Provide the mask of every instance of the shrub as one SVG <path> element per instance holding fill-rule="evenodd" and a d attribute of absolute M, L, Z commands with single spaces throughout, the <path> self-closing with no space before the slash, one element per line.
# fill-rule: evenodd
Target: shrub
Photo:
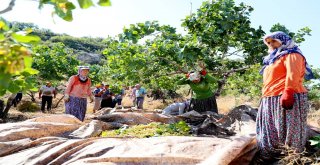
<path fill-rule="evenodd" d="M 40 110 L 40 108 L 36 103 L 29 101 L 23 101 L 25 102 L 20 102 L 22 103 L 18 105 L 17 109 L 22 112 L 35 112 Z"/>

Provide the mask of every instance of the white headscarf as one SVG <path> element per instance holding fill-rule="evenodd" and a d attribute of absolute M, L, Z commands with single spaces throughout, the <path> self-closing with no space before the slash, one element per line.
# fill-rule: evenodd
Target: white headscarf
<path fill-rule="evenodd" d="M 85 69 L 90 70 L 89 66 L 78 66 L 78 75 L 81 81 L 85 81 L 89 78 L 87 76 L 83 76 L 80 74 L 82 70 L 87 70 Z"/>
<path fill-rule="evenodd" d="M 201 78 L 199 73 L 198 72 L 194 72 L 190 74 L 189 77 L 190 82 L 191 81 L 196 81 L 201 79 L 199 78 Z"/>

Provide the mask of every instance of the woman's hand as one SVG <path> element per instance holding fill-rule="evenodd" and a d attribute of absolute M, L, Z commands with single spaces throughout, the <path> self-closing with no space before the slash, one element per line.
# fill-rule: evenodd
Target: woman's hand
<path fill-rule="evenodd" d="M 190 73 L 187 73 L 186 75 L 186 79 L 189 79 L 190 75 Z"/>
<path fill-rule="evenodd" d="M 293 89 L 289 88 L 288 88 L 284 90 L 282 95 L 280 99 L 281 105 L 284 109 L 288 110 L 293 109 L 294 101 L 295 103 L 294 95 L 295 91 Z"/>
<path fill-rule="evenodd" d="M 90 102 L 91 104 L 94 100 L 93 96 L 91 95 L 89 96 Z"/>
<path fill-rule="evenodd" d="M 64 97 L 64 101 L 67 102 L 71 101 L 70 100 L 70 99 L 69 95 L 65 95 Z"/>
<path fill-rule="evenodd" d="M 199 67 L 201 67 L 203 69 L 207 68 L 205 67 L 205 63 L 201 61 L 201 62 L 198 63 Z"/>
<path fill-rule="evenodd" d="M 207 74 L 207 73 L 205 69 L 204 69 L 199 73 L 204 76 Z"/>

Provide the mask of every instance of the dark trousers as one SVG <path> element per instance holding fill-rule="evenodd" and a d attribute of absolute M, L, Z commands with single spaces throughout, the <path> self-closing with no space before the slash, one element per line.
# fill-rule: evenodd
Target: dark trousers
<path fill-rule="evenodd" d="M 138 109 L 143 109 L 143 107 L 144 97 L 137 97 L 136 100 L 136 104 Z"/>
<path fill-rule="evenodd" d="M 51 96 L 42 96 L 42 98 L 41 111 L 44 112 L 45 110 L 45 106 L 47 102 L 47 110 L 50 111 L 51 109 L 52 101 L 53 97 Z"/>
<path fill-rule="evenodd" d="M 18 92 L 15 98 L 15 99 L 12 100 L 12 104 L 13 104 L 15 108 L 20 101 L 21 101 L 22 97 L 22 93 L 19 92 L 19 94 Z"/>
<path fill-rule="evenodd" d="M 102 99 L 101 104 L 101 108 L 107 107 L 114 108 L 116 103 L 113 101 L 111 97 L 110 98 L 104 99 Z"/>
<path fill-rule="evenodd" d="M 117 103 L 118 105 L 122 105 L 122 99 L 117 99 Z"/>

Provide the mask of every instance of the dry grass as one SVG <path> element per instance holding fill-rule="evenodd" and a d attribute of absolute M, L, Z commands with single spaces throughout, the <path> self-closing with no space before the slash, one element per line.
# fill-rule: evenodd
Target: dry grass
<path fill-rule="evenodd" d="M 248 98 L 249 97 L 242 96 L 238 97 L 230 96 L 222 96 L 224 97 L 219 97 L 217 98 L 217 102 L 219 110 L 220 113 L 224 114 L 228 113 L 231 109 L 239 105 L 243 104 L 247 104 L 253 106 L 257 106 L 256 102 L 253 103 L 249 101 L 253 101 Z M 167 106 L 173 102 L 173 100 L 166 100 L 166 104 L 165 102 L 164 104 L 162 100 L 154 100 L 151 98 L 146 97 L 144 104 L 144 109 L 150 110 L 159 109 L 163 109 Z M 57 107 L 52 109 L 53 113 L 59 114 L 64 113 L 65 110 L 64 105 L 64 101 L 62 100 Z M 124 97 L 122 102 L 124 107 L 129 107 L 133 106 L 133 103 L 129 96 L 125 96 L 127 97 Z M 87 112 L 89 114 L 93 112 L 93 107 L 94 103 L 89 103 L 88 101 L 88 105 Z M 62 94 L 58 94 L 56 98 L 56 99 L 53 100 L 53 106 L 55 106 L 60 98 L 64 96 Z M 29 96 L 25 95 L 23 97 L 24 102 L 25 101 L 29 101 L 31 100 Z M 37 98 L 36 99 L 36 105 L 40 106 L 41 100 Z M 179 91 L 182 93 L 186 93 L 187 89 L 183 89 L 185 90 Z M 41 113 L 39 110 L 37 112 Z M 9 111 L 12 112 L 15 110 L 11 111 L 13 110 Z"/>
<path fill-rule="evenodd" d="M 245 105 L 249 105 L 253 107 L 258 107 L 259 103 L 258 99 L 251 99 L 250 97 L 244 96 L 234 97 L 236 96 L 222 96 L 217 98 L 217 103 L 219 111 L 219 113 L 223 114 L 227 114 L 230 110 L 237 106 L 245 104 Z"/>
<path fill-rule="evenodd" d="M 319 159 L 318 161 L 320 155 L 320 151 L 315 152 L 307 151 L 306 150 L 301 153 L 296 152 L 295 150 L 287 146 L 285 146 L 284 149 L 284 157 L 283 155 L 278 163 L 278 164 L 283 165 L 304 165 L 306 164 L 315 165 L 320 163 Z"/>
<path fill-rule="evenodd" d="M 308 124 L 315 127 L 320 128 L 320 110 L 312 110 L 308 113 L 308 116 L 307 120 Z"/>
<path fill-rule="evenodd" d="M 144 103 L 144 109 L 150 110 L 159 109 L 164 109 L 167 105 L 171 103 L 173 101 L 168 101 L 165 103 L 162 102 L 162 100 L 154 100 L 151 98 L 146 97 Z M 122 102 L 123 106 L 128 107 L 132 107 L 133 105 L 132 99 L 129 98 L 131 97 L 124 97 Z"/>

